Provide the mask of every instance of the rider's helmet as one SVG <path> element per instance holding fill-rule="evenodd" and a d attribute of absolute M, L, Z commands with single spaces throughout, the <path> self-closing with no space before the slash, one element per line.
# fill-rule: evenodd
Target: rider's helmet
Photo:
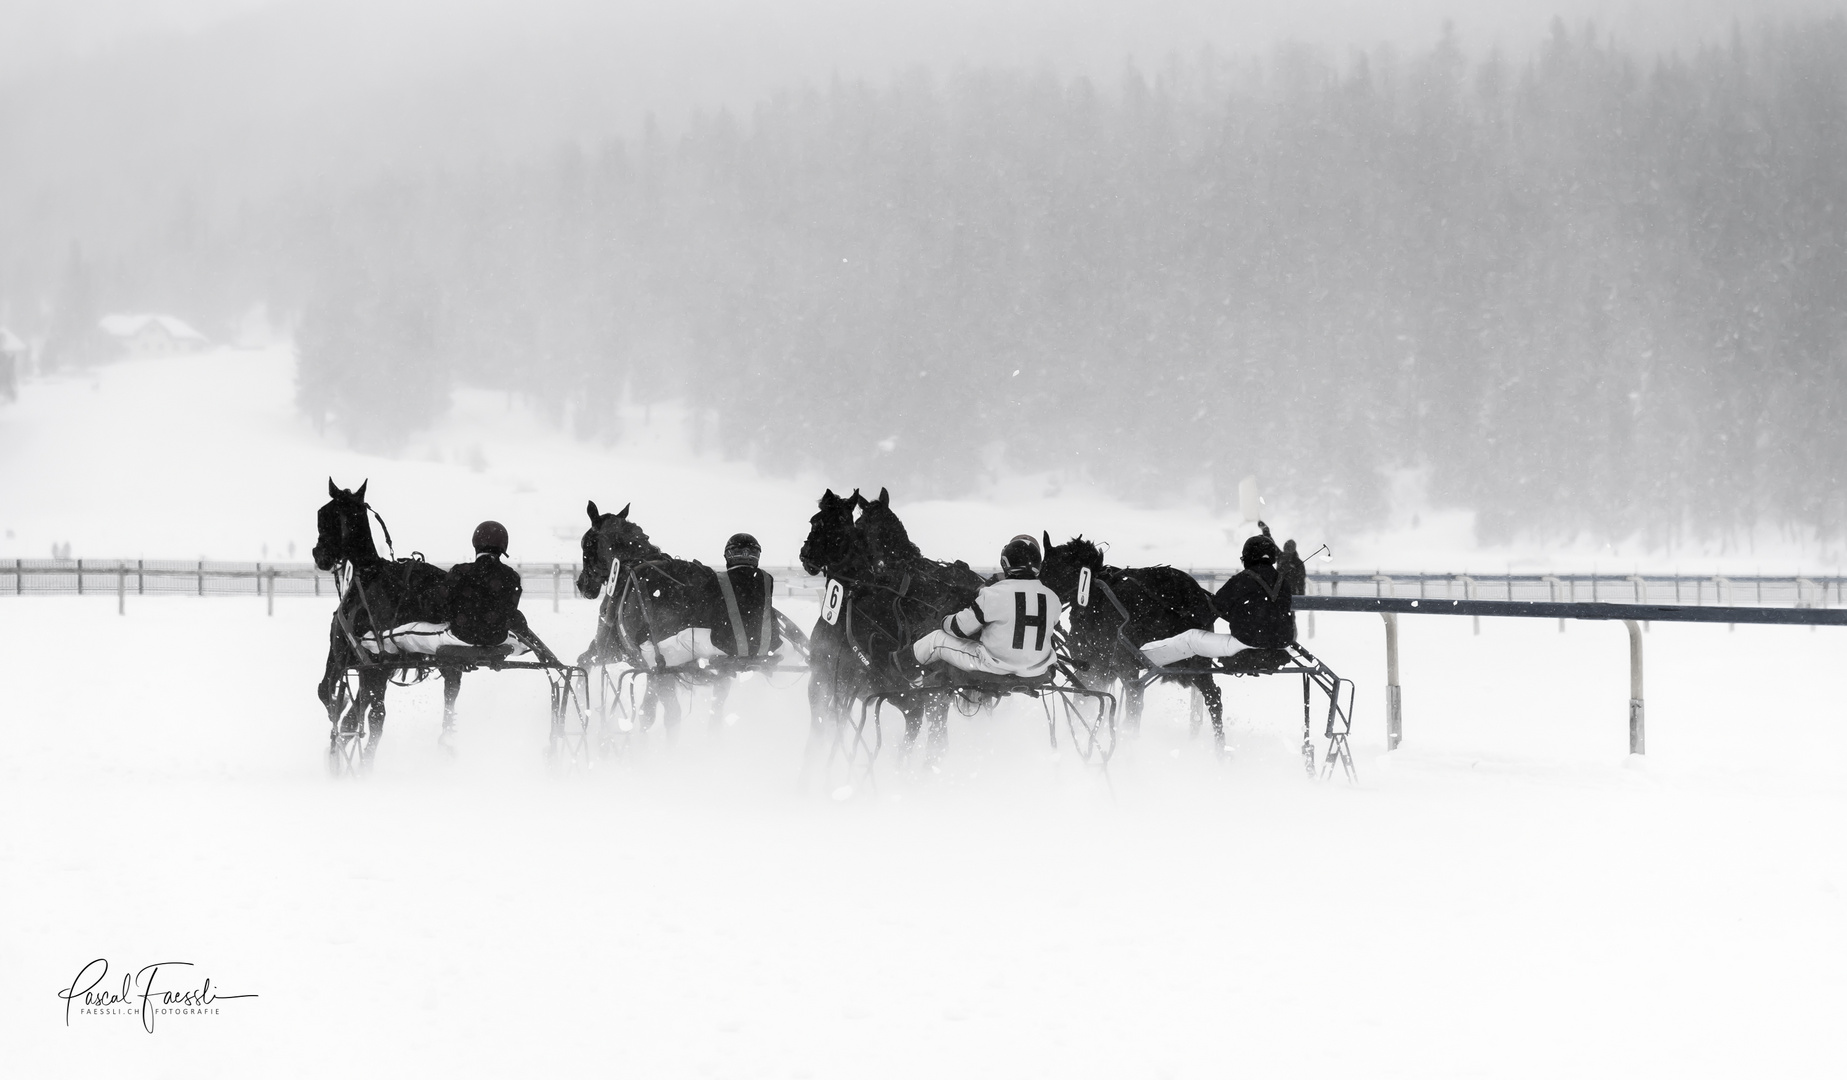
<path fill-rule="evenodd" d="M 497 521 L 488 520 L 479 524 L 474 531 L 472 538 L 473 548 L 477 554 L 485 553 L 505 556 L 509 541 L 507 529 Z"/>
<path fill-rule="evenodd" d="M 1008 577 L 1036 577 L 1042 562 L 1042 557 L 1038 541 L 1030 535 L 1020 534 L 1008 541 L 1000 553 L 1000 565 L 1004 575 Z"/>
<path fill-rule="evenodd" d="M 1249 568 L 1259 565 L 1273 565 L 1279 554 L 1279 549 L 1271 537 L 1261 534 L 1250 537 L 1243 546 L 1241 557 L 1244 567 Z"/>
<path fill-rule="evenodd" d="M 761 546 L 754 536 L 741 532 L 731 536 L 727 541 L 724 550 L 724 555 L 727 567 L 746 566 L 757 567 L 761 554 Z"/>

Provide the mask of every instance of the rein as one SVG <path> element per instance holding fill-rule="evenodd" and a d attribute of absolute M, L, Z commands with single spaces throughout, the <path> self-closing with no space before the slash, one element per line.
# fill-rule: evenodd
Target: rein
<path fill-rule="evenodd" d="M 377 520 L 386 540 L 388 553 L 395 562 L 395 551 L 389 529 L 382 517 L 369 503 L 364 503 L 363 509 L 370 512 L 373 518 Z"/>

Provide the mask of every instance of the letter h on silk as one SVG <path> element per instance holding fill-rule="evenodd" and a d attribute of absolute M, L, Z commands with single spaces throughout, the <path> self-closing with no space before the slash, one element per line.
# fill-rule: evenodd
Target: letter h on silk
<path fill-rule="evenodd" d="M 1029 626 L 1037 628 L 1036 642 L 1032 649 L 1036 652 L 1043 651 L 1049 624 L 1048 606 L 1045 594 L 1041 592 L 1036 594 L 1037 614 L 1032 616 L 1027 616 L 1027 598 L 1025 592 L 1015 591 L 1014 596 L 1016 609 L 1012 645 L 1013 650 L 1020 650 L 1024 648 L 1026 630 Z"/>

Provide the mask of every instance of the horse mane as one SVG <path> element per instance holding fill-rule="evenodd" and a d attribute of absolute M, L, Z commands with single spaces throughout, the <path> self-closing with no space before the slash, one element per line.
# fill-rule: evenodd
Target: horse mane
<path fill-rule="evenodd" d="M 605 516 L 599 523 L 599 529 L 612 525 L 625 526 L 611 539 L 620 547 L 637 552 L 643 558 L 655 558 L 664 557 L 665 553 L 651 541 L 643 528 L 633 521 L 611 514 Z"/>
<path fill-rule="evenodd" d="M 1106 566 L 1104 552 L 1101 546 L 1079 534 L 1057 548 L 1065 550 L 1071 559 L 1079 565 L 1091 568 L 1094 573 L 1113 568 Z"/>
<path fill-rule="evenodd" d="M 909 538 L 908 531 L 899 517 L 888 505 L 861 499 L 863 512 L 857 525 L 876 556 L 887 561 L 916 562 L 924 558 L 920 548 Z"/>

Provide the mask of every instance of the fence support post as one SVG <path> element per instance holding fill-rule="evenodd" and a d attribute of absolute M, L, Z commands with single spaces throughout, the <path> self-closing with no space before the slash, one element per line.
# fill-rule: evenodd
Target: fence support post
<path fill-rule="evenodd" d="M 552 597 L 554 614 L 560 611 L 560 580 L 561 569 L 559 564 L 554 563 L 552 575 Z"/>
<path fill-rule="evenodd" d="M 1645 722 L 1643 676 L 1643 641 L 1640 627 L 1635 620 L 1623 620 L 1629 637 L 1630 653 L 1631 694 L 1629 704 L 1629 749 L 1631 754 L 1645 755 Z"/>
<path fill-rule="evenodd" d="M 1386 747 L 1388 751 L 1394 750 L 1400 745 L 1402 734 L 1402 705 L 1399 669 L 1398 629 L 1395 613 L 1381 613 L 1385 624 L 1387 680 L 1386 693 Z"/>
<path fill-rule="evenodd" d="M 274 604 L 276 569 L 272 566 L 267 572 L 265 584 L 266 586 L 267 614 L 273 617 L 274 611 Z"/>
<path fill-rule="evenodd" d="M 1557 591 L 1561 582 L 1557 576 L 1547 575 L 1541 579 L 1548 584 L 1550 592 L 1550 600 L 1554 602 L 1558 600 Z M 1563 634 L 1566 629 L 1566 620 L 1561 618 L 1558 622 L 1558 631 Z"/>
<path fill-rule="evenodd" d="M 203 560 L 199 560 L 197 568 L 197 594 L 202 597 L 205 595 L 204 585 Z"/>
<path fill-rule="evenodd" d="M 118 615 L 125 615 L 125 594 L 126 568 L 125 563 L 119 563 L 118 568 L 117 594 L 118 602 Z"/>
<path fill-rule="evenodd" d="M 83 565 L 83 560 L 79 557 L 76 561 L 76 594 L 80 596 L 84 594 Z"/>

